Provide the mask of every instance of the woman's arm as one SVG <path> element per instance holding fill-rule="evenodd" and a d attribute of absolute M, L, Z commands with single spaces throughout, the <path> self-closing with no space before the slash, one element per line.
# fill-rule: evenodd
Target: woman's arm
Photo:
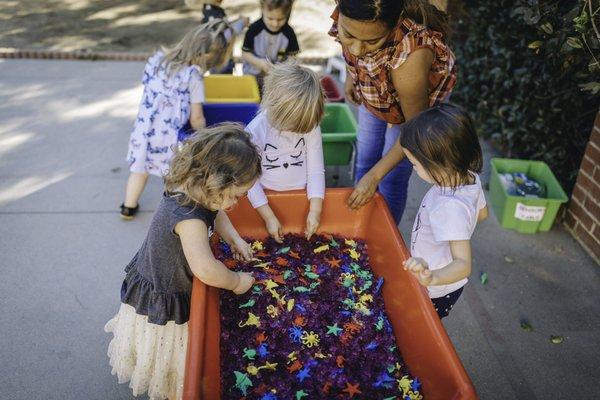
<path fill-rule="evenodd" d="M 391 71 L 391 77 L 405 120 L 409 120 L 429 107 L 429 74 L 434 55 L 430 49 L 419 49 L 412 53 L 402 65 Z M 373 197 L 380 182 L 405 156 L 398 140 L 387 154 L 358 182 L 347 202 L 350 208 L 357 209 L 363 206 Z"/>

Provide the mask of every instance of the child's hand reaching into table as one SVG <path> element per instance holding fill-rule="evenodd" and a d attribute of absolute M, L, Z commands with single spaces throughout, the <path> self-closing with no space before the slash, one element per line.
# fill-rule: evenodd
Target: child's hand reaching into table
<path fill-rule="evenodd" d="M 307 216 L 306 223 L 305 236 L 308 241 L 317 230 L 320 224 L 321 212 L 314 210 L 310 210 Z"/>
<path fill-rule="evenodd" d="M 236 286 L 233 290 L 234 294 L 240 295 L 248 291 L 253 285 L 255 281 L 254 277 L 249 273 L 243 272 L 238 272 L 239 280 Z"/>
<path fill-rule="evenodd" d="M 252 260 L 253 256 L 253 252 L 250 244 L 240 237 L 237 237 L 230 245 L 231 250 L 233 254 L 233 258 L 238 261 L 245 261 L 247 262 Z"/>
<path fill-rule="evenodd" d="M 432 284 L 433 278 L 433 274 L 429 267 L 427 263 L 424 259 L 416 257 L 411 257 L 404 262 L 404 269 L 412 273 L 414 277 L 418 280 L 420 284 L 424 286 L 428 286 Z"/>

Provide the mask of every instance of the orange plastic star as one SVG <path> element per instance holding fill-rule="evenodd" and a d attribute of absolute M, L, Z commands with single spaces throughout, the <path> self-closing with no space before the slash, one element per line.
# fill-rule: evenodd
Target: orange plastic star
<path fill-rule="evenodd" d="M 290 251 L 288 254 L 292 257 L 298 259 L 300 259 L 300 255 L 296 252 L 294 251 Z"/>
<path fill-rule="evenodd" d="M 288 261 L 285 258 L 279 257 L 275 261 L 277 265 L 282 266 L 284 267 L 288 265 Z"/>
<path fill-rule="evenodd" d="M 345 392 L 349 394 L 350 398 L 351 398 L 356 394 L 361 394 L 362 392 L 357 388 L 359 388 L 359 384 L 353 385 L 348 382 L 346 384 L 346 389 L 343 390 L 343 392 Z"/>
<path fill-rule="evenodd" d="M 331 258 L 333 259 L 327 259 L 328 264 L 333 268 L 340 268 L 340 265 L 341 259 Z"/>
<path fill-rule="evenodd" d="M 268 336 L 266 336 L 264 332 L 260 332 L 256 334 L 256 340 L 258 344 L 259 345 L 266 341 Z"/>

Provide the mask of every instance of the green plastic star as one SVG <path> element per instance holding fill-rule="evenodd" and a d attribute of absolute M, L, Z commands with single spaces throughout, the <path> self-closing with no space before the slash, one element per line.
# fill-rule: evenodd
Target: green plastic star
<path fill-rule="evenodd" d="M 296 400 L 300 400 L 304 397 L 306 397 L 309 395 L 303 390 L 299 390 L 301 391 L 296 391 L 295 398 L 296 396 Z"/>
<path fill-rule="evenodd" d="M 328 335 L 332 334 L 336 336 L 338 336 L 341 331 L 343 331 L 343 329 L 338 327 L 337 323 L 335 323 L 335 324 L 331 326 L 327 326 L 328 329 L 326 333 Z"/>
<path fill-rule="evenodd" d="M 332 237 L 330 242 L 330 246 L 335 248 L 340 246 L 339 245 L 338 242 Z"/>
<path fill-rule="evenodd" d="M 245 396 L 246 396 L 248 387 L 249 387 L 253 386 L 252 381 L 251 381 L 246 373 L 242 373 L 238 371 L 234 371 L 235 376 L 236 378 L 236 382 L 235 387 L 239 389 L 243 394 Z"/>

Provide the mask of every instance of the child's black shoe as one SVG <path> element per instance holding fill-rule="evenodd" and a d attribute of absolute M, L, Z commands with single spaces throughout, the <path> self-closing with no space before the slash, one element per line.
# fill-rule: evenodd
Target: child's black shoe
<path fill-rule="evenodd" d="M 124 204 L 121 204 L 120 209 L 121 209 L 120 214 L 121 218 L 125 220 L 132 220 L 137 213 L 139 209 L 139 205 L 136 205 L 136 207 L 132 208 L 124 206 Z"/>

